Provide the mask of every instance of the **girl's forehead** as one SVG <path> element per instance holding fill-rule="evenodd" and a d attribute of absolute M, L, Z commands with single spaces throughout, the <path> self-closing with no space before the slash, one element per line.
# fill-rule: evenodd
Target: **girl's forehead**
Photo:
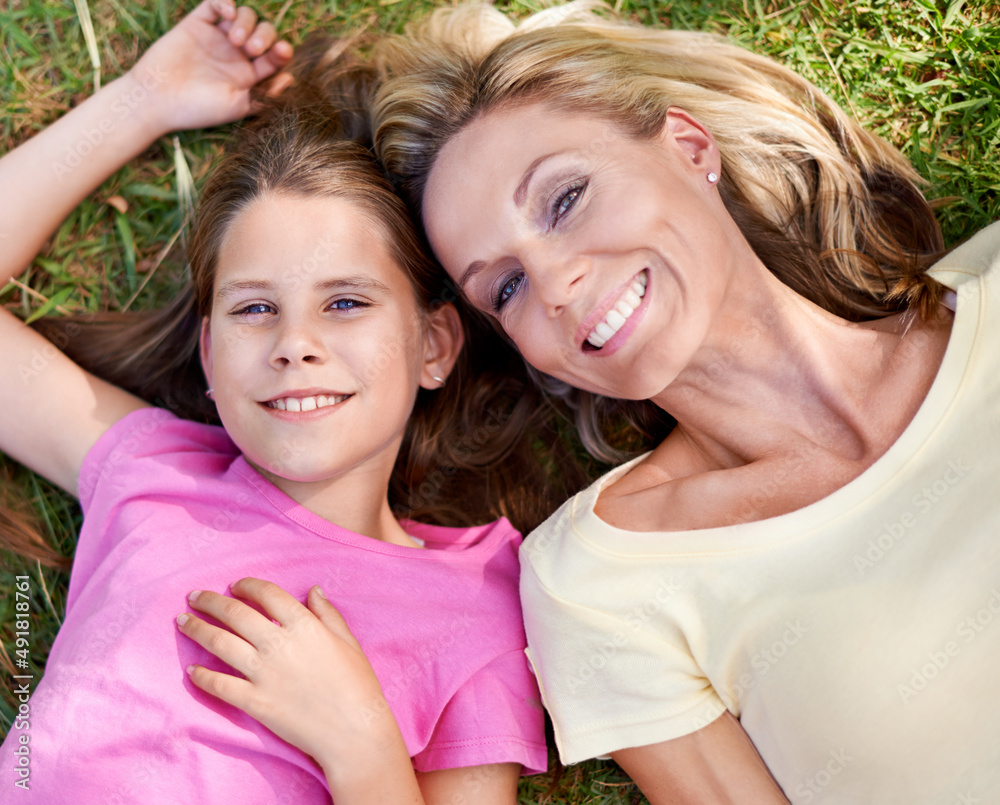
<path fill-rule="evenodd" d="M 216 291 L 229 283 L 242 281 L 279 283 L 288 290 L 312 286 L 332 278 L 347 276 L 369 276 L 376 283 L 393 289 L 401 281 L 409 283 L 409 278 L 386 241 L 385 228 L 374 223 L 371 216 L 355 201 L 343 197 L 323 195 L 266 194 L 248 203 L 231 221 L 220 244 L 214 280 Z"/>

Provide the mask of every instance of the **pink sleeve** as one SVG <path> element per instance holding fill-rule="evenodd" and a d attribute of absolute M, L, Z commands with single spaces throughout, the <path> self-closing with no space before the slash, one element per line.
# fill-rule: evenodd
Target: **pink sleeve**
<path fill-rule="evenodd" d="M 432 737 L 426 748 L 413 758 L 415 768 L 420 772 L 498 763 L 520 763 L 525 774 L 544 773 L 547 769 L 548 758 L 544 732 L 544 717 L 537 686 L 523 650 L 502 654 L 477 672 L 455 693 L 442 712 Z"/>

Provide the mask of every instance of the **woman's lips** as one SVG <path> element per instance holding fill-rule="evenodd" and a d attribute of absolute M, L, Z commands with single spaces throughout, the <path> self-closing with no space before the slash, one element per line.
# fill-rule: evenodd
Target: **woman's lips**
<path fill-rule="evenodd" d="M 584 343 L 596 350 L 600 349 L 622 329 L 640 306 L 645 293 L 648 280 L 648 274 L 645 268 L 632 281 L 613 303 L 602 319 L 590 331 Z"/>

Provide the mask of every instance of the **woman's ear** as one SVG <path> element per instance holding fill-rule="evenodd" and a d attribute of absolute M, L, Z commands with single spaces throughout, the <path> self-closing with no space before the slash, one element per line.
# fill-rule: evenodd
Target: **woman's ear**
<path fill-rule="evenodd" d="M 457 309 L 450 303 L 444 303 L 426 315 L 424 338 L 424 361 L 420 381 L 421 387 L 428 389 L 440 388 L 444 384 L 456 361 L 464 343 L 464 333 Z"/>
<path fill-rule="evenodd" d="M 201 362 L 209 390 L 213 387 L 212 382 L 213 369 L 211 347 L 211 336 L 209 326 L 209 317 L 205 316 L 202 320 L 201 325 L 199 341 Z"/>
<path fill-rule="evenodd" d="M 671 107 L 667 110 L 659 140 L 666 146 L 676 148 L 682 156 L 690 160 L 694 167 L 706 176 L 711 173 L 718 177 L 721 171 L 721 157 L 714 138 L 701 122 L 684 110 L 676 107 Z"/>

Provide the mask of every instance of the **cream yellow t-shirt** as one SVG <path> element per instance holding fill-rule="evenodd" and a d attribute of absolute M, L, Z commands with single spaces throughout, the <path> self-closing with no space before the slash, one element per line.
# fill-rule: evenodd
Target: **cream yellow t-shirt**
<path fill-rule="evenodd" d="M 531 657 L 564 763 L 683 736 L 710 723 L 727 708 L 738 717 L 787 796 L 795 803 L 1000 803 L 1000 223 L 985 230 L 936 265 L 933 274 L 953 290 L 956 315 L 946 354 L 926 399 L 898 441 L 860 477 L 817 503 L 779 517 L 728 527 L 683 532 L 637 533 L 609 526 L 593 513 L 598 492 L 632 465 L 618 468 L 566 503 L 523 543 L 521 593 Z"/>

